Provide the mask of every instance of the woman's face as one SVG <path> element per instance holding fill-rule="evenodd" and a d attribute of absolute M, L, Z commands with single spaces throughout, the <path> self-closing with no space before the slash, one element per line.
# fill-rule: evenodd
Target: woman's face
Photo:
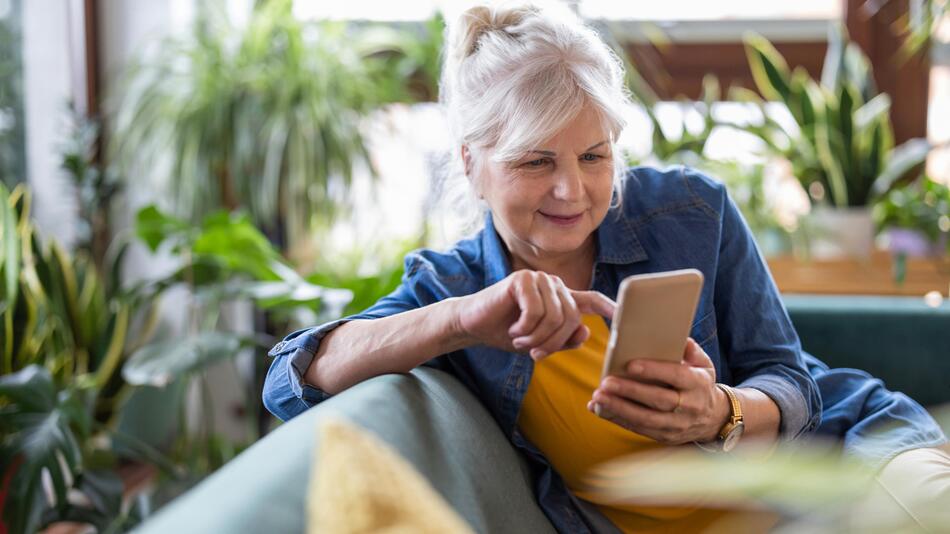
<path fill-rule="evenodd" d="M 607 214 L 612 194 L 613 164 L 610 142 L 596 114 L 585 108 L 559 133 L 514 163 L 498 163 L 491 161 L 492 149 L 482 151 L 475 185 L 490 207 L 497 230 L 512 253 L 531 265 L 536 260 L 558 258 L 570 253 L 584 251 L 593 243 L 592 234 Z M 463 149 L 463 156 L 468 160 L 467 149 Z"/>

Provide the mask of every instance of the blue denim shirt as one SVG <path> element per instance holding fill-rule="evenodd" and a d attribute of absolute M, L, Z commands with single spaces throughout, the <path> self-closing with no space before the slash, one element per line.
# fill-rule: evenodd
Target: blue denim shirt
<path fill-rule="evenodd" d="M 701 345 L 715 365 L 718 381 L 738 387 L 756 388 L 776 402 L 781 414 L 780 439 L 793 439 L 818 429 L 823 405 L 813 372 L 826 379 L 825 386 L 834 390 L 835 376 L 803 350 L 764 261 L 743 218 L 721 183 L 686 166 L 663 170 L 637 166 L 627 170 L 621 186 L 622 204 L 610 210 L 596 232 L 597 253 L 591 287 L 616 300 L 620 282 L 629 275 L 686 268 L 700 269 L 705 280 L 690 335 Z M 263 398 L 266 408 L 285 421 L 327 398 L 329 394 L 301 381 L 323 336 L 349 320 L 381 318 L 453 297 L 473 294 L 502 280 L 512 272 L 504 246 L 488 213 L 482 230 L 472 238 L 460 241 L 445 253 L 424 249 L 407 254 L 402 285 L 362 313 L 291 333 L 268 353 L 275 358 L 266 377 Z M 533 372 L 533 362 L 528 356 L 479 345 L 437 357 L 424 363 L 452 373 L 484 403 L 511 442 L 537 466 L 536 490 L 540 506 L 559 531 L 584 532 L 594 528 L 589 508 L 571 493 L 540 451 L 523 436 L 515 424 Z M 849 414 L 847 401 L 840 409 Z"/>

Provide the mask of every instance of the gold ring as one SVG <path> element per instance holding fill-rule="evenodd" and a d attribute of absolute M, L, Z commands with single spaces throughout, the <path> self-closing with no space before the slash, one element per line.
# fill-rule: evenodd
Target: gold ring
<path fill-rule="evenodd" d="M 672 411 L 674 413 L 678 413 L 681 406 L 681 401 L 682 397 L 681 392 L 677 390 L 677 401 L 675 406 Z"/>

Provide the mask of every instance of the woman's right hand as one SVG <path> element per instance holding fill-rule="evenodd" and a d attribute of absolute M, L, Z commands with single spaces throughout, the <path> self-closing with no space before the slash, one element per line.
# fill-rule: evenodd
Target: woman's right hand
<path fill-rule="evenodd" d="M 474 294 L 459 299 L 457 323 L 460 331 L 474 343 L 483 344 L 504 350 L 529 353 L 533 359 L 538 360 L 554 352 L 580 346 L 591 334 L 581 320 L 581 314 L 598 314 L 609 319 L 614 315 L 615 303 L 600 292 L 570 290 L 559 277 L 539 271 L 520 270 L 511 274 L 503 280 Z"/>

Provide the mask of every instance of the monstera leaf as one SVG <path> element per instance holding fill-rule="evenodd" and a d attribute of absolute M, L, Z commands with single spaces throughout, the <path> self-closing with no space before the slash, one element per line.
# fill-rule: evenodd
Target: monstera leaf
<path fill-rule="evenodd" d="M 40 526 L 41 512 L 46 507 L 54 508 L 66 502 L 67 493 L 82 468 L 82 453 L 80 442 L 88 433 L 91 422 L 77 392 L 69 389 L 57 392 L 48 369 L 35 365 L 31 365 L 15 373 L 0 377 L 0 427 L 3 431 L 3 473 L 10 473 L 8 502 L 4 509 L 4 520 L 12 532 L 33 532 Z M 81 433 L 77 436 L 73 429 L 78 429 Z"/>
<path fill-rule="evenodd" d="M 220 360 L 234 356 L 243 349 L 254 345 L 251 341 L 234 334 L 212 331 L 208 331 L 186 338 L 150 344 L 133 353 L 123 368 L 122 375 L 127 382 L 134 385 L 146 385 L 163 387 L 179 376 L 202 369 L 207 366 Z"/>

